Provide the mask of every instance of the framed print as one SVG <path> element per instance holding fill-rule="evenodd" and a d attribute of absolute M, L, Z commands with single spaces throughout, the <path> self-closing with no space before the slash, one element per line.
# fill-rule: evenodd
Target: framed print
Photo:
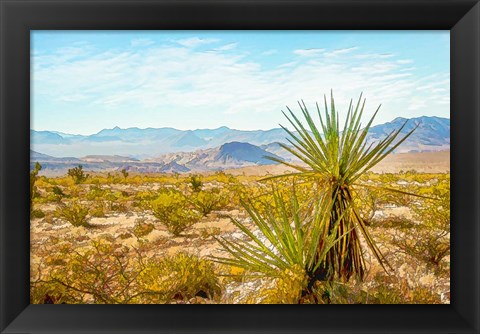
<path fill-rule="evenodd" d="M 1 178 L 1 333 L 70 332 L 408 332 L 479 332 L 479 273 L 478 167 L 480 6 L 476 1 L 382 2 L 191 1 L 5 1 L 1 2 L 2 31 Z"/>

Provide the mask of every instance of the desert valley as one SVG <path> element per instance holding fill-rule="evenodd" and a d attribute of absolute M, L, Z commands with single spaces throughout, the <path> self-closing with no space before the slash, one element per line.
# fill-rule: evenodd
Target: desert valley
<path fill-rule="evenodd" d="M 450 303 L 449 254 L 450 124 L 448 119 L 424 117 L 408 121 L 403 134 L 420 124 L 414 134 L 397 149 L 360 178 L 359 183 L 367 186 L 354 188 L 359 212 L 388 264 L 386 269 L 369 252 L 365 253 L 365 281 L 351 279 L 346 282 L 326 282 L 313 297 L 299 295 L 304 283 L 290 271 L 280 272 L 278 276 L 260 276 L 227 260 L 232 250 L 243 243 L 247 250 L 237 249 L 236 252 L 248 252 L 253 237 L 272 248 L 271 241 L 255 219 L 272 219 L 292 209 L 291 198 L 307 204 L 318 191 L 316 183 L 299 177 L 294 191 L 290 182 L 268 178 L 295 173 L 295 169 L 277 161 L 301 164 L 299 160 L 280 145 L 291 147 L 282 129 L 266 131 L 241 131 L 225 128 L 185 131 L 170 129 L 107 129 L 89 137 L 42 131 L 32 131 L 31 167 L 33 172 L 31 235 L 31 303 L 375 303 Z M 370 128 L 367 141 L 374 142 L 397 128 L 404 118 Z M 362 238 L 361 243 L 367 249 L 367 240 Z M 287 211 L 278 211 L 284 204 Z"/>

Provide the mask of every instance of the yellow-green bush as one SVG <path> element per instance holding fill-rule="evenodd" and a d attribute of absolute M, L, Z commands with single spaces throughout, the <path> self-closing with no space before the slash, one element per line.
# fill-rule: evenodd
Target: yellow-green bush
<path fill-rule="evenodd" d="M 83 170 L 83 166 L 81 165 L 78 166 L 70 169 L 68 169 L 67 174 L 72 178 L 76 185 L 84 182 L 89 176 L 89 174 L 86 174 Z"/>
<path fill-rule="evenodd" d="M 393 277 L 394 284 L 387 285 L 382 281 L 376 281 L 374 287 L 368 291 L 372 296 L 369 303 L 374 304 L 441 304 L 440 296 L 438 295 L 429 287 L 418 285 L 413 287 L 409 285 L 406 279 L 395 277 Z"/>
<path fill-rule="evenodd" d="M 298 266 L 293 266 L 293 267 L 285 270 L 279 273 L 279 277 L 274 280 L 273 284 L 270 288 L 262 289 L 259 293 L 255 293 L 256 303 L 269 304 L 298 304 L 302 296 L 302 292 L 305 288 L 307 284 L 307 275 L 305 269 Z"/>
<path fill-rule="evenodd" d="M 88 218 L 89 211 L 88 207 L 81 204 L 77 202 L 72 202 L 66 205 L 64 204 L 59 207 L 55 213 L 57 217 L 64 220 L 68 222 L 74 226 L 80 226 L 89 227 Z"/>
<path fill-rule="evenodd" d="M 104 304 L 148 304 L 169 303 L 181 300 L 187 300 L 194 297 L 212 298 L 219 298 L 221 291 L 220 284 L 218 280 L 212 263 L 196 256 L 183 253 L 164 258 L 151 258 L 140 248 L 133 250 L 112 240 L 102 239 L 93 242 L 79 250 L 74 251 L 73 240 L 52 240 L 45 249 L 37 251 L 39 255 L 43 253 L 43 270 L 39 271 L 35 265 L 31 269 L 31 303 L 38 304 L 43 304 L 48 297 L 52 303 L 68 303 L 83 304 L 87 303 Z"/>
<path fill-rule="evenodd" d="M 38 178 L 38 174 L 42 167 L 38 162 L 36 162 L 34 168 L 30 173 L 30 214 L 32 213 L 33 209 L 33 202 L 32 202 L 35 197 L 38 196 L 37 188 L 36 188 L 35 184 Z"/>
<path fill-rule="evenodd" d="M 215 273 L 213 264 L 209 261 L 187 253 L 182 252 L 175 255 L 159 260 L 151 260 L 146 264 L 146 268 L 140 275 L 138 280 L 143 289 L 150 292 L 156 302 L 161 303 L 170 302 L 176 300 L 186 300 L 198 296 L 211 299 L 218 297 L 221 292 L 219 282 Z"/>
<path fill-rule="evenodd" d="M 106 217 L 104 205 L 101 203 L 99 203 L 91 208 L 89 212 L 92 217 L 102 218 Z"/>
<path fill-rule="evenodd" d="M 41 210 L 39 209 L 35 209 L 33 210 L 32 210 L 31 214 L 31 218 L 35 218 L 38 219 L 43 218 L 45 217 L 45 213 Z"/>
<path fill-rule="evenodd" d="M 177 236 L 196 223 L 202 217 L 199 213 L 190 208 L 190 204 L 185 196 L 179 192 L 175 191 L 164 191 L 158 195 L 158 197 L 150 203 L 154 215 L 168 230 L 168 231 Z"/>
<path fill-rule="evenodd" d="M 420 198 L 417 205 L 411 206 L 414 213 L 414 217 L 418 222 L 409 233 L 393 239 L 393 244 L 400 248 L 405 253 L 430 265 L 437 267 L 441 264 L 443 258 L 450 254 L 450 183 L 448 179 L 444 179 L 431 186 L 425 187 L 419 193 L 432 198 Z"/>
<path fill-rule="evenodd" d="M 132 233 L 138 238 L 144 237 L 152 232 L 154 228 L 154 224 L 145 222 L 145 219 L 137 219 L 133 228 Z"/>
<path fill-rule="evenodd" d="M 138 275 L 142 269 L 140 261 L 144 254 L 132 254 L 127 247 L 105 240 L 94 241 L 87 247 L 74 252 L 72 243 L 65 242 L 55 245 L 54 251 L 50 250 L 44 261 L 49 267 L 44 272 L 42 277 L 32 278 L 31 286 L 34 291 L 31 295 L 33 303 L 42 303 L 42 293 L 46 292 L 56 300 L 65 302 L 82 304 L 86 303 L 115 304 L 130 303 L 137 292 L 135 282 Z"/>
<path fill-rule="evenodd" d="M 218 227 L 207 227 L 200 229 L 200 236 L 204 239 L 206 239 L 210 237 L 219 235 L 221 233 L 221 229 Z"/>
<path fill-rule="evenodd" d="M 91 186 L 87 194 L 86 195 L 86 199 L 91 200 L 96 200 L 101 199 L 108 193 L 110 193 L 107 190 L 103 189 L 97 185 L 93 185 L 95 186 Z"/>
<path fill-rule="evenodd" d="M 193 191 L 193 192 L 197 192 L 201 191 L 203 187 L 203 183 L 200 178 L 200 177 L 196 175 L 192 175 L 189 180 L 190 185 Z"/>
<path fill-rule="evenodd" d="M 204 190 L 194 193 L 191 198 L 195 207 L 205 216 L 206 216 L 213 211 L 222 209 L 228 202 L 228 198 L 224 192 L 222 192 L 217 188 L 212 188 L 214 189 Z"/>

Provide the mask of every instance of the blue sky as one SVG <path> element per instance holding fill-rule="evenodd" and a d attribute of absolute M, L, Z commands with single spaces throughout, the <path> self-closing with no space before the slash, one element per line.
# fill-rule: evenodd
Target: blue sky
<path fill-rule="evenodd" d="M 50 130 L 76 134 L 93 134 L 105 128 L 122 127 L 172 127 L 180 129 L 215 128 L 222 126 L 246 130 L 275 128 L 280 124 L 287 125 L 281 111 L 288 107 L 297 111 L 297 101 L 303 99 L 308 107 L 313 109 L 316 101 L 323 102 L 323 95 L 333 90 L 339 112 L 343 114 L 351 98 L 356 99 L 362 91 L 367 100 L 365 117 L 371 115 L 380 103 L 382 106 L 375 123 L 384 123 L 398 117 L 438 116 L 449 117 L 450 89 L 450 31 L 125 31 L 33 31 L 31 38 L 31 73 L 32 79 L 31 128 L 37 130 Z"/>

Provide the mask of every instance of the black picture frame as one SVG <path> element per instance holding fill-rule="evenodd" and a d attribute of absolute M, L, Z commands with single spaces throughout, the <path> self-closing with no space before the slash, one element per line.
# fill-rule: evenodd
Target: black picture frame
<path fill-rule="evenodd" d="M 256 0 L 185 0 L 139 0 L 98 0 L 0 0 L 1 47 L 0 178 L 0 333 L 182 333 L 186 332 L 207 333 L 353 333 L 357 332 L 384 333 L 479 333 L 480 310 L 479 267 L 479 196 L 480 64 L 480 4 L 475 0 L 379 0 Z M 207 29 L 407 29 L 445 29 L 451 31 L 451 185 L 452 228 L 451 305 L 331 305 L 327 306 L 233 305 L 29 305 L 29 203 L 28 194 L 30 107 L 30 29 L 60 30 L 79 29 L 112 30 Z"/>

